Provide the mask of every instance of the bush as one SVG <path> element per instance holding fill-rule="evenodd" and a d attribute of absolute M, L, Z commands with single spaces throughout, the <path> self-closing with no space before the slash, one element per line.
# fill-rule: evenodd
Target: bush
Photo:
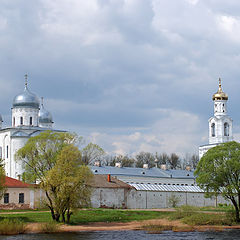
<path fill-rule="evenodd" d="M 148 232 L 146 233 L 157 234 L 162 233 L 162 231 L 169 231 L 173 229 L 173 226 L 169 225 L 164 225 L 152 224 L 148 224 L 141 227 L 146 231 Z"/>
<path fill-rule="evenodd" d="M 0 234 L 3 235 L 12 235 L 24 233 L 26 230 L 26 225 L 22 222 L 20 220 L 14 219 L 5 219 L 1 221 L 0 222 Z"/>
<path fill-rule="evenodd" d="M 177 207 L 177 206 L 180 201 L 179 197 L 175 196 L 177 195 L 172 194 L 169 198 L 168 200 L 169 204 L 169 206 L 173 207 L 173 208 Z"/>
<path fill-rule="evenodd" d="M 52 221 L 51 222 L 43 223 L 40 225 L 40 232 L 45 233 L 54 233 L 59 231 L 59 226 L 56 222 Z"/>

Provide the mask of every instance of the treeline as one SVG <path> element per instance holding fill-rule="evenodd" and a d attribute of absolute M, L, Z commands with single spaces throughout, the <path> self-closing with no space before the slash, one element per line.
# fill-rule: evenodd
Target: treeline
<path fill-rule="evenodd" d="M 148 164 L 148 168 L 156 167 L 160 167 L 164 164 L 170 169 L 184 169 L 188 166 L 195 169 L 199 160 L 198 155 L 194 154 L 185 154 L 185 156 L 181 158 L 180 156 L 175 153 L 168 154 L 166 153 L 159 153 L 141 152 L 137 154 L 133 157 L 128 155 L 118 155 L 114 156 L 112 155 L 106 154 L 102 148 L 96 144 L 89 143 L 86 147 L 82 149 L 82 158 L 83 162 L 87 165 L 94 165 L 97 160 L 100 165 L 111 166 L 115 166 L 116 163 L 120 163 L 122 167 L 137 167 L 142 168 L 144 164 Z"/>

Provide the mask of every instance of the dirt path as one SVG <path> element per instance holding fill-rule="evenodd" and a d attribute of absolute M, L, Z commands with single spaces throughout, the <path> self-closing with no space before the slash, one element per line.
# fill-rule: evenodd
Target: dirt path
<path fill-rule="evenodd" d="M 179 221 L 170 221 L 166 219 L 154 219 L 156 220 L 135 221 L 124 223 L 120 223 L 116 222 L 112 223 L 107 223 L 103 222 L 93 223 L 85 225 L 78 225 L 74 226 L 68 225 L 61 225 L 59 231 L 64 232 L 69 232 L 92 231 L 111 231 L 134 230 L 141 230 L 144 225 L 154 225 L 171 226 L 173 227 L 173 231 L 183 232 L 188 231 L 210 231 L 208 230 L 217 231 L 221 231 L 225 229 L 240 229 L 240 225 L 234 226 L 212 226 L 208 225 L 200 226 L 190 226 Z M 40 232 L 40 224 L 38 223 L 32 223 L 27 225 L 27 232 L 30 233 L 35 233 Z"/>

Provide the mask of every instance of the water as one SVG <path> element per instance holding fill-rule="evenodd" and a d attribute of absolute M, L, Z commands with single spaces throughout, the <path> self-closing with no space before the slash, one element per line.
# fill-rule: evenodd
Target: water
<path fill-rule="evenodd" d="M 144 231 L 106 231 L 90 232 L 70 233 L 48 234 L 27 234 L 12 236 L 0 236 L 0 240 L 99 240 L 97 239 L 104 240 L 146 240 L 144 239 L 151 240 L 211 240 L 215 239 L 220 240 L 240 240 L 240 230 L 226 230 L 222 232 L 177 232 L 167 231 L 160 234 L 148 234 Z"/>

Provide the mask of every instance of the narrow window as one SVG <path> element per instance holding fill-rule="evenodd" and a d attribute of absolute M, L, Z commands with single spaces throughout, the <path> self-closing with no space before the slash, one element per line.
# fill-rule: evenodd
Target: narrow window
<path fill-rule="evenodd" d="M 32 117 L 30 117 L 30 125 L 32 125 Z"/>
<path fill-rule="evenodd" d="M 224 136 L 229 136 L 229 124 L 228 123 L 224 123 Z"/>
<path fill-rule="evenodd" d="M 23 125 L 23 117 L 20 117 L 20 125 Z"/>
<path fill-rule="evenodd" d="M 19 203 L 24 203 L 24 193 L 19 193 Z"/>
<path fill-rule="evenodd" d="M 215 137 L 215 123 L 212 123 L 211 126 L 211 133 L 212 137 Z"/>
<path fill-rule="evenodd" d="M 13 119 L 13 125 L 15 128 L 15 116 Z"/>
<path fill-rule="evenodd" d="M 9 202 L 9 193 L 5 193 L 4 196 L 4 204 L 8 204 Z"/>
<path fill-rule="evenodd" d="M 8 152 L 9 148 L 8 150 L 8 144 L 6 147 L 6 158 L 8 158 L 9 153 Z"/>

